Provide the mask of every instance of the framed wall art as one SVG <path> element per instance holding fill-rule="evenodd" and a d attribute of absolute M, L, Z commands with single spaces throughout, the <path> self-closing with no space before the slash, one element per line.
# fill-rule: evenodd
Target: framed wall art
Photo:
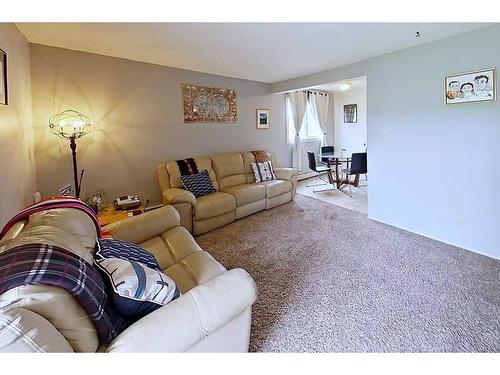
<path fill-rule="evenodd" d="M 266 109 L 259 109 L 257 110 L 256 121 L 256 125 L 257 129 L 269 129 L 270 127 L 270 110 Z"/>
<path fill-rule="evenodd" d="M 7 56 L 5 52 L 1 49 L 0 50 L 0 104 L 4 105 L 8 105 L 8 95 L 7 74 Z"/>
<path fill-rule="evenodd" d="M 221 122 L 226 122 L 235 123 L 237 120 L 237 95 L 235 90 L 229 89 L 204 87 L 187 84 L 182 84 L 182 93 L 184 116 L 184 123 L 198 123 Z"/>
<path fill-rule="evenodd" d="M 496 68 L 487 68 L 477 70 L 453 74 L 446 76 L 444 80 L 444 100 L 445 104 L 455 104 L 475 102 L 481 102 L 496 101 Z"/>
<path fill-rule="evenodd" d="M 357 104 L 346 104 L 348 105 L 344 105 L 344 123 L 357 123 Z"/>

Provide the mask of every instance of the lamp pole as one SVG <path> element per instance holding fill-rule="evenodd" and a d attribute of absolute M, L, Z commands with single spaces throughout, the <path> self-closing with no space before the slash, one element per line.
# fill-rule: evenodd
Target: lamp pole
<path fill-rule="evenodd" d="M 76 198 L 79 198 L 80 191 L 80 188 L 78 180 L 77 159 L 76 158 L 76 146 L 75 137 L 74 135 L 70 137 L 70 148 L 72 152 L 73 169 L 75 188 L 75 194 Z"/>

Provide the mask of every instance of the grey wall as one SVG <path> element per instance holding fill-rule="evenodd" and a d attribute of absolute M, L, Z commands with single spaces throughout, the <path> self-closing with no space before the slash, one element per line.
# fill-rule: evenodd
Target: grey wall
<path fill-rule="evenodd" d="M 369 189 L 369 218 L 381 221 L 491 256 L 500 258 L 500 102 L 476 103 L 447 106 L 443 104 L 443 79 L 447 74 L 487 67 L 500 67 L 500 25 L 486 28 L 439 41 L 411 48 L 309 76 L 273 84 L 272 89 L 277 92 L 301 88 L 363 75 L 367 75 L 367 89 Z"/>
<path fill-rule="evenodd" d="M 155 170 L 158 164 L 170 160 L 214 153 L 255 149 L 267 149 L 275 152 L 282 167 L 291 164 L 291 146 L 286 144 L 284 95 L 271 95 L 270 84 L 241 80 L 74 51 L 31 44 L 31 62 L 33 93 L 33 109 L 36 137 L 37 187 L 44 196 L 54 195 L 61 184 L 73 181 L 69 144 L 48 132 L 48 119 L 50 115 L 66 109 L 75 109 L 87 114 L 95 120 L 96 126 L 94 133 L 78 140 L 78 162 L 86 171 L 82 189 L 84 193 L 104 189 L 108 201 L 126 193 L 134 193 L 150 197 L 153 203 L 160 202 L 160 193 Z M 238 123 L 183 124 L 181 88 L 182 82 L 205 86 L 236 89 L 238 100 Z M 271 124 L 269 130 L 256 130 L 256 111 L 260 108 L 271 109 Z"/>
<path fill-rule="evenodd" d="M 1 183 L 0 192 L 0 227 L 17 212 L 32 202 L 32 195 L 35 190 L 34 148 L 32 124 L 30 68 L 30 60 L 28 43 L 13 24 L 0 23 L 0 48 L 7 53 L 9 106 L 0 105 L 0 179 Z"/>

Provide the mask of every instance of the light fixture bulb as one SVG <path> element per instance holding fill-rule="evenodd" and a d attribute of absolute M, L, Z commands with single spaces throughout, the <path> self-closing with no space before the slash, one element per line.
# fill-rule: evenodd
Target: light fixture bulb
<path fill-rule="evenodd" d="M 340 90 L 345 91 L 347 90 L 351 87 L 351 83 L 347 82 L 344 82 L 339 85 Z"/>
<path fill-rule="evenodd" d="M 66 139 L 77 139 L 89 132 L 92 124 L 91 119 L 87 116 L 77 111 L 71 110 L 67 110 L 52 116 L 49 120 L 49 130 L 54 134 Z"/>

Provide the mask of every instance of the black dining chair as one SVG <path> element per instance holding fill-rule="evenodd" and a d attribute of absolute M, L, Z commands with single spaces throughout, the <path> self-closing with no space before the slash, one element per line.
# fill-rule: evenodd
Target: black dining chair
<path fill-rule="evenodd" d="M 316 157 L 313 151 L 308 151 L 307 153 L 308 159 L 309 169 L 317 174 L 309 177 L 306 183 L 306 187 L 311 187 L 329 184 L 332 184 L 333 178 L 331 174 L 331 169 L 326 166 L 317 166 L 316 161 Z M 312 177 L 319 177 L 324 183 L 312 185 L 308 185 L 309 181 Z M 321 175 L 326 173 L 328 176 L 328 181 L 321 179 Z M 314 193 L 319 192 L 325 191 L 334 190 L 334 188 L 331 189 L 313 190 Z"/>
<path fill-rule="evenodd" d="M 366 178 L 367 172 L 367 152 L 363 153 L 353 153 L 351 159 L 350 168 L 346 168 L 341 170 L 346 175 L 345 183 L 349 185 L 350 195 L 348 196 L 352 197 L 352 189 L 351 185 L 352 185 L 349 181 L 349 177 L 353 175 L 359 175 L 364 174 Z"/>
<path fill-rule="evenodd" d="M 334 154 L 334 146 L 325 146 L 321 147 L 321 154 L 330 153 Z M 328 158 L 324 157 L 322 157 L 321 160 L 322 163 L 326 165 L 328 162 Z"/>

